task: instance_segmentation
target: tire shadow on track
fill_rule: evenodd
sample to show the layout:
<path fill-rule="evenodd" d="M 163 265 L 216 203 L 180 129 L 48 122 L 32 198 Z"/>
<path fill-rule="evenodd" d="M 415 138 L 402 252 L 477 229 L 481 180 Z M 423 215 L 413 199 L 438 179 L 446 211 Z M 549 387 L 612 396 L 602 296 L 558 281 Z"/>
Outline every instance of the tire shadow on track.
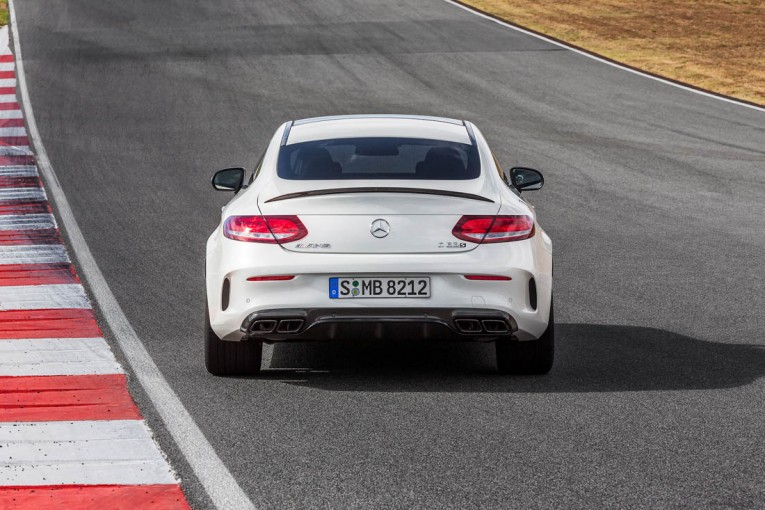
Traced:
<path fill-rule="evenodd" d="M 708 342 L 654 328 L 584 324 L 558 324 L 556 328 L 556 362 L 549 375 L 534 377 L 511 377 L 495 374 L 494 344 L 446 343 L 402 339 L 382 340 L 349 340 L 313 343 L 278 344 L 274 346 L 270 366 L 260 377 L 330 391 L 431 392 L 606 392 L 713 389 L 743 386 L 765 375 L 765 346 Z"/>

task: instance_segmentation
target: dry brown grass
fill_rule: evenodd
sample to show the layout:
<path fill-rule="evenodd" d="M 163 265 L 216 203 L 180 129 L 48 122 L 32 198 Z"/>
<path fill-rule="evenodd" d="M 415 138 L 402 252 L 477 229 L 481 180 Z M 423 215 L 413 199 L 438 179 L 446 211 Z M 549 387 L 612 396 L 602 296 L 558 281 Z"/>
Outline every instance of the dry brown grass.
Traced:
<path fill-rule="evenodd" d="M 465 3 L 514 23 L 551 36 L 628 65 L 699 87 L 760 104 L 765 104 L 765 0 L 461 0 Z"/>

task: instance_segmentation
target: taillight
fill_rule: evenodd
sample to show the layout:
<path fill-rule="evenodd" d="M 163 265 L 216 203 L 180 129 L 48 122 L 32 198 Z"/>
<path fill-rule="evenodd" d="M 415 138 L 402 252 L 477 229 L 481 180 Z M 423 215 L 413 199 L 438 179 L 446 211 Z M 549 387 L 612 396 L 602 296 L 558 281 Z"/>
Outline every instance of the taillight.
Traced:
<path fill-rule="evenodd" d="M 240 241 L 278 244 L 299 240 L 307 235 L 308 231 L 297 216 L 232 216 L 225 219 L 223 230 L 225 237 Z"/>
<path fill-rule="evenodd" d="M 462 216 L 452 231 L 453 235 L 459 239 L 476 243 L 496 243 L 523 240 L 532 237 L 534 232 L 534 223 L 532 217 L 523 215 L 489 216 L 467 216 Z"/>
<path fill-rule="evenodd" d="M 247 281 L 255 282 L 272 281 L 286 281 L 294 279 L 296 277 L 293 275 L 274 275 L 270 276 L 256 276 L 247 278 Z"/>
<path fill-rule="evenodd" d="M 512 279 L 510 276 L 496 275 L 472 274 L 464 275 L 467 280 L 480 281 L 511 281 Z"/>

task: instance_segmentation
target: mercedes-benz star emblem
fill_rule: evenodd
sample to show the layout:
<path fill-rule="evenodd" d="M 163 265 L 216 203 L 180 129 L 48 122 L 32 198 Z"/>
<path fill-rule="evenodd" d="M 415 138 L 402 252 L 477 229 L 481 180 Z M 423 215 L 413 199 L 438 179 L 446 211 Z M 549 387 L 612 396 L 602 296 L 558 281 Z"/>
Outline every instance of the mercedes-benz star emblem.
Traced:
<path fill-rule="evenodd" d="M 378 219 L 373 221 L 370 228 L 370 231 L 373 236 L 377 238 L 384 238 L 389 234 L 390 230 L 390 225 L 386 220 L 382 219 Z"/>

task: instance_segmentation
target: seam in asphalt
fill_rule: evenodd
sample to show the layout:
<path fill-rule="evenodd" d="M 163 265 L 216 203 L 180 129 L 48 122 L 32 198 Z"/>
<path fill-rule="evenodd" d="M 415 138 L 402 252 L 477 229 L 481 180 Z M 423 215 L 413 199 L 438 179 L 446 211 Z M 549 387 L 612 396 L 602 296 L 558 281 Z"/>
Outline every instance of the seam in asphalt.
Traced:
<path fill-rule="evenodd" d="M 16 59 L 17 87 L 20 93 L 31 140 L 36 151 L 38 167 L 47 183 L 50 195 L 68 235 L 69 242 L 99 307 L 118 344 L 134 373 L 184 457 L 189 464 L 215 506 L 222 510 L 255 509 L 254 505 L 235 480 L 160 371 L 154 362 L 118 303 L 87 244 L 49 159 L 37 127 L 27 87 L 14 2 L 10 0 L 8 5 Z"/>
<path fill-rule="evenodd" d="M 581 55 L 627 72 L 647 78 L 681 89 L 732 104 L 760 111 L 765 113 L 765 107 L 756 103 L 729 96 L 653 73 L 625 64 L 556 38 L 516 24 L 503 19 L 498 16 L 476 7 L 467 4 L 460 0 L 442 0 L 448 3 L 473 14 L 508 28 L 547 42 Z"/>

